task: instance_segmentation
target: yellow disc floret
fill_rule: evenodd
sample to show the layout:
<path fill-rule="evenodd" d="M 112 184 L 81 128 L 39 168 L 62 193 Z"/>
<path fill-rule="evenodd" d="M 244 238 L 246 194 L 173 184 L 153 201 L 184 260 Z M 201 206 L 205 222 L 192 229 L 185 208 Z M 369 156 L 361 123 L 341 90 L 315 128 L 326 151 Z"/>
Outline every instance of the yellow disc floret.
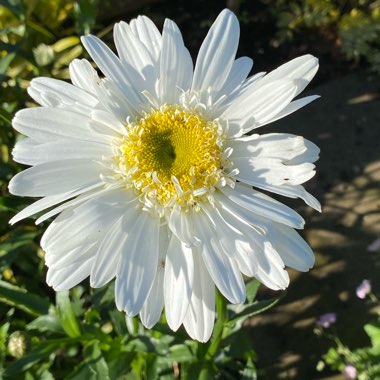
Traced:
<path fill-rule="evenodd" d="M 219 182 L 222 171 L 222 138 L 220 129 L 215 121 L 207 121 L 199 114 L 186 111 L 177 106 L 164 106 L 159 109 L 147 114 L 142 118 L 130 123 L 126 126 L 127 134 L 119 146 L 118 167 L 122 168 L 128 179 L 128 183 L 135 188 L 137 192 L 161 206 L 165 206 L 175 203 L 182 205 L 188 205 L 195 202 L 197 198 L 209 192 Z"/>

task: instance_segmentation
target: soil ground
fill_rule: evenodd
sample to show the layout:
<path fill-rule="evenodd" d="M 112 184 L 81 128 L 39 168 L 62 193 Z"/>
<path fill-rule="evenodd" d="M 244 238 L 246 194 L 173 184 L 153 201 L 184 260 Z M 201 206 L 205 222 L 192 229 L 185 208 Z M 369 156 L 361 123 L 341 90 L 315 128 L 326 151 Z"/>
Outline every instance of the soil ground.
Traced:
<path fill-rule="evenodd" d="M 329 82 L 312 89 L 308 94 L 320 94 L 321 98 L 300 111 L 270 126 L 261 132 L 286 132 L 304 136 L 321 147 L 321 157 L 317 164 L 317 175 L 305 187 L 320 200 L 323 208 L 322 215 L 306 207 L 299 208 L 300 202 L 291 203 L 303 214 L 307 222 L 303 235 L 313 248 L 316 255 L 316 266 L 308 273 L 291 272 L 291 283 L 287 294 L 278 306 L 251 321 L 253 345 L 257 351 L 259 359 L 258 367 L 266 370 L 266 375 L 259 376 L 260 380 L 290 379 L 305 380 L 336 380 L 344 378 L 329 372 L 316 372 L 315 366 L 328 347 L 326 339 L 317 336 L 313 333 L 316 317 L 327 312 L 336 312 L 338 317 L 335 327 L 343 341 L 353 347 L 363 346 L 369 343 L 362 326 L 373 318 L 374 311 L 368 303 L 355 297 L 355 288 L 365 278 L 370 279 L 375 290 L 380 291 L 380 254 L 367 251 L 367 246 L 380 235 L 380 78 L 362 71 Z M 269 295 L 268 291 L 262 290 L 261 298 Z"/>

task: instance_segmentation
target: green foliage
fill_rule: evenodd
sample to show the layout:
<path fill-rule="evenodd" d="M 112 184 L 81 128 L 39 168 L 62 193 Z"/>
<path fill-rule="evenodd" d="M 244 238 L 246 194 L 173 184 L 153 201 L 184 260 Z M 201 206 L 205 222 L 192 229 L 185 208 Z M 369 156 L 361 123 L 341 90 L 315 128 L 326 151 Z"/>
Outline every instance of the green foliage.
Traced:
<path fill-rule="evenodd" d="M 25 293 L 18 288 L 14 289 L 17 302 L 9 311 L 0 330 L 0 366 L 4 378 L 53 379 L 110 379 L 125 378 L 172 379 L 179 376 L 183 379 L 214 378 L 218 379 L 231 378 L 256 379 L 256 369 L 254 363 L 256 356 L 246 332 L 242 325 L 247 318 L 265 310 L 276 303 L 278 299 L 267 301 L 253 301 L 258 287 L 257 281 L 253 280 L 247 284 L 249 301 L 238 309 L 232 306 L 226 309 L 223 297 L 218 295 L 218 316 L 213 336 L 210 342 L 203 344 L 188 339 L 184 331 L 174 332 L 168 330 L 163 320 L 151 330 L 145 330 L 136 318 L 124 320 L 123 314 L 108 306 L 114 303 L 113 287 L 95 290 L 91 294 L 82 287 L 74 288 L 71 293 L 58 291 L 55 304 L 38 298 L 36 294 L 30 294 L 32 301 L 21 297 Z M 10 296 L 5 297 L 0 293 L 0 302 L 8 304 Z M 118 327 L 121 321 L 115 321 L 115 314 L 124 321 L 122 328 Z"/>
<path fill-rule="evenodd" d="M 376 320 L 363 326 L 370 340 L 371 345 L 363 348 L 351 349 L 340 340 L 339 337 L 334 334 L 328 334 L 320 329 L 316 331 L 319 335 L 327 337 L 332 342 L 332 346 L 330 347 L 317 366 L 317 370 L 322 370 L 327 366 L 334 370 L 341 371 L 341 373 L 348 364 L 354 366 L 357 372 L 357 380 L 380 380 L 380 316 L 379 314 Z M 372 293 L 370 299 L 378 305 L 380 303 Z"/>
<path fill-rule="evenodd" d="M 278 34 L 278 38 L 282 41 L 290 40 L 306 29 L 321 28 L 333 23 L 338 19 L 339 12 L 338 5 L 333 0 L 299 0 L 290 2 L 283 0 L 275 2 L 272 11 L 277 20 Z"/>
<path fill-rule="evenodd" d="M 358 9 L 352 9 L 350 13 L 343 15 L 339 23 L 339 36 L 342 42 L 342 50 L 348 58 L 358 61 L 362 58 L 366 59 L 375 70 L 380 72 L 380 5 L 378 2 L 377 6 L 370 7 L 368 3 L 368 8 Z"/>
<path fill-rule="evenodd" d="M 272 3 L 272 13 L 276 21 L 278 29 L 277 37 L 280 43 L 287 41 L 294 41 L 305 33 L 316 32 L 323 36 L 327 37 L 332 49 L 339 48 L 346 58 L 355 62 L 366 61 L 376 71 L 380 73 L 380 2 L 375 0 L 357 0 L 348 2 L 335 0 L 298 0 L 290 2 L 283 0 Z"/>

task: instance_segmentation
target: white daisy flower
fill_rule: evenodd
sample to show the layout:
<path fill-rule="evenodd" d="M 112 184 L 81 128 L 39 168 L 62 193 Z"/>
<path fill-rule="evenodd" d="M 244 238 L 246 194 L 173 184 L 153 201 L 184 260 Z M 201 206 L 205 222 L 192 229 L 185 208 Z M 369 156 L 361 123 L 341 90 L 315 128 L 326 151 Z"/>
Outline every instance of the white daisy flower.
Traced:
<path fill-rule="evenodd" d="M 253 62 L 248 56 L 235 59 L 239 37 L 239 24 L 233 12 L 224 9 L 211 27 L 199 51 L 194 70 L 192 60 L 176 24 L 166 19 L 162 35 L 148 17 L 140 16 L 129 23 L 121 22 L 115 25 L 113 34 L 118 57 L 97 37 L 90 35 L 82 38 L 82 43 L 105 77 L 100 77 L 87 60 L 74 60 L 70 66 L 71 83 L 43 77 L 32 80 L 28 93 L 41 107 L 19 110 L 13 121 L 14 128 L 27 137 L 16 144 L 13 152 L 15 161 L 33 166 L 14 176 L 8 187 L 13 195 L 43 197 L 12 218 L 11 223 L 48 209 L 35 223 L 39 223 L 59 214 L 43 235 L 41 245 L 46 253 L 47 283 L 57 291 L 70 289 L 89 276 L 91 287 L 101 287 L 116 277 L 115 290 L 116 306 L 130 316 L 140 315 L 142 323 L 149 328 L 158 321 L 164 306 L 169 327 L 175 331 L 183 324 L 190 337 L 203 342 L 208 340 L 213 329 L 215 314 L 215 285 L 231 303 L 243 303 L 246 297 L 243 275 L 257 278 L 270 289 L 285 289 L 290 281 L 285 266 L 305 272 L 314 265 L 313 252 L 295 230 L 304 228 L 304 219 L 292 209 L 263 193 L 260 189 L 292 198 L 301 198 L 312 207 L 320 211 L 319 202 L 301 186 L 315 174 L 313 162 L 317 160 L 319 149 L 311 142 L 291 134 L 251 134 L 254 130 L 295 111 L 317 98 L 312 96 L 292 101 L 307 85 L 318 69 L 318 60 L 310 54 L 296 58 L 268 74 L 260 73 L 248 78 Z"/>

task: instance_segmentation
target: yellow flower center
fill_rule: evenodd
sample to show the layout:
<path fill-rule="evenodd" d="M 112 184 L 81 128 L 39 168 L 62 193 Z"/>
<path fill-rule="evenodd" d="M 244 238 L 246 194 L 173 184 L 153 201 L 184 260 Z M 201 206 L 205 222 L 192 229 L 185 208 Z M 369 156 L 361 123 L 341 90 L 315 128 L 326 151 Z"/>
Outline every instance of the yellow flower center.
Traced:
<path fill-rule="evenodd" d="M 219 181 L 222 171 L 222 136 L 217 123 L 213 121 L 206 121 L 201 115 L 186 111 L 177 106 L 165 106 L 140 119 L 127 125 L 127 135 L 123 140 L 119 148 L 118 165 L 126 174 L 129 183 L 140 193 L 147 196 L 149 200 L 164 206 L 176 203 L 182 205 L 195 203 L 197 198 L 209 192 Z"/>

